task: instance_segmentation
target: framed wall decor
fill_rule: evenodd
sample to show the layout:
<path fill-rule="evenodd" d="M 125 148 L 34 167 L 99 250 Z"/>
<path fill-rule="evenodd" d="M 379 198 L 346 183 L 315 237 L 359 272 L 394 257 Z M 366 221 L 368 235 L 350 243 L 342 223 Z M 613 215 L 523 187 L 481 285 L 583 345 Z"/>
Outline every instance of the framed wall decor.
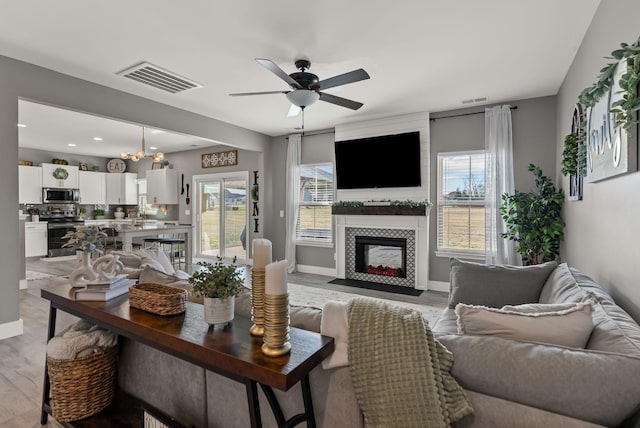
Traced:
<path fill-rule="evenodd" d="M 165 168 L 164 167 L 164 163 L 162 162 L 153 162 L 152 165 L 152 170 L 161 169 Z"/>
<path fill-rule="evenodd" d="M 79 165 L 79 170 L 82 171 L 88 171 L 88 165 L 86 163 L 80 162 Z"/>
<path fill-rule="evenodd" d="M 238 161 L 237 150 L 229 150 L 225 151 L 203 154 L 201 156 L 201 164 L 202 168 L 208 168 L 230 166 L 237 165 Z"/>

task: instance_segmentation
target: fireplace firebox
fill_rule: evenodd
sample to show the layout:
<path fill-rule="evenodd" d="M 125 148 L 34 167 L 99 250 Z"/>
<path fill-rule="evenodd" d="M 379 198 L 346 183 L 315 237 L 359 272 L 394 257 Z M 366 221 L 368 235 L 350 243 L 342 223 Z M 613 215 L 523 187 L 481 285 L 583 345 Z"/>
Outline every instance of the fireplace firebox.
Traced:
<path fill-rule="evenodd" d="M 355 271 L 372 275 L 377 275 L 401 278 L 406 278 L 407 272 L 406 262 L 407 242 L 406 238 L 396 238 L 365 236 L 355 236 Z"/>

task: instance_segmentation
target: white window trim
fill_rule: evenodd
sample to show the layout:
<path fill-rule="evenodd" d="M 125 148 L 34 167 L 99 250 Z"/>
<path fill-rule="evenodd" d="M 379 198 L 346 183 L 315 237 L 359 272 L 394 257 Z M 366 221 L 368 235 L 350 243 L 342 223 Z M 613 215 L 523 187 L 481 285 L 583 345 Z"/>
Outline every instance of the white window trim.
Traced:
<path fill-rule="evenodd" d="M 440 220 L 438 212 L 438 207 L 436 205 L 436 244 L 437 250 L 434 252 L 437 257 L 451 258 L 452 257 L 479 260 L 485 260 L 486 256 L 486 250 L 468 250 L 449 248 L 440 248 L 438 245 L 440 241 L 439 228 Z M 445 152 L 440 152 L 436 154 L 437 170 L 437 183 L 436 204 L 440 204 L 441 179 L 442 169 L 440 159 L 441 156 L 450 156 L 487 154 L 485 150 L 459 150 L 461 151 Z M 461 204 L 465 206 L 474 205 L 481 206 L 485 206 L 486 202 L 479 203 L 478 201 L 471 201 Z"/>

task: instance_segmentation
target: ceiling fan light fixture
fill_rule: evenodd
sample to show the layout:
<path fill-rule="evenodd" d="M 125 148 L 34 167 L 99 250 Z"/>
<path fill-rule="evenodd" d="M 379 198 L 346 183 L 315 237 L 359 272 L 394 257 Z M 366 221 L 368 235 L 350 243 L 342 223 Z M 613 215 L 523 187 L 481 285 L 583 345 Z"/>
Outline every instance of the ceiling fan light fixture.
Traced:
<path fill-rule="evenodd" d="M 287 99 L 294 105 L 303 108 L 308 106 L 316 102 L 321 97 L 316 91 L 304 89 L 297 89 L 286 94 Z"/>

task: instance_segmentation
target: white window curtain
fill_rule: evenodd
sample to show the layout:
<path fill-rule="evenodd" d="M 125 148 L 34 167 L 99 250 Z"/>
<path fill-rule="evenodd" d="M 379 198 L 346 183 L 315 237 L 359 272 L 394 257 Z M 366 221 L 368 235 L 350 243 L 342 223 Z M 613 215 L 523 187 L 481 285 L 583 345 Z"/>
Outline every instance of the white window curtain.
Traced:
<path fill-rule="evenodd" d="M 500 207 L 502 203 L 502 193 L 512 194 L 515 190 L 513 168 L 513 155 L 511 109 L 509 105 L 504 105 L 485 109 L 485 149 L 486 153 L 485 162 L 485 234 L 486 264 L 498 264 L 521 265 L 521 258 L 515 249 L 515 242 L 501 237 L 502 233 L 506 231 L 505 225 L 500 212 Z"/>
<path fill-rule="evenodd" d="M 286 236 L 285 257 L 287 261 L 287 272 L 292 273 L 296 271 L 297 264 L 296 259 L 296 230 L 299 207 L 299 191 L 300 173 L 301 151 L 301 134 L 293 134 L 289 136 L 286 166 L 286 208 L 285 212 Z"/>

